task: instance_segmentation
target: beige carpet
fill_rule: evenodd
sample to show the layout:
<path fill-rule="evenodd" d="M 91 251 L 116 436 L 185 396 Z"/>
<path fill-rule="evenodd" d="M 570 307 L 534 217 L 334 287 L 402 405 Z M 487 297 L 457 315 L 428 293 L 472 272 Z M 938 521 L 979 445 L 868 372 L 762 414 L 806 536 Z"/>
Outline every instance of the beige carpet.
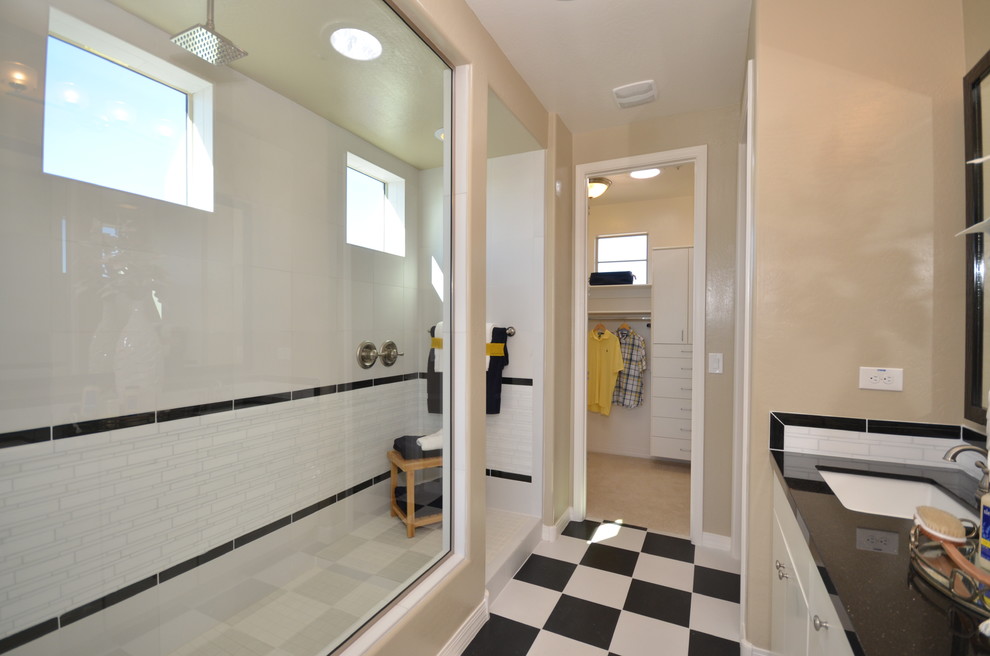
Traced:
<path fill-rule="evenodd" d="M 621 520 L 626 523 L 673 535 L 688 536 L 690 532 L 690 464 L 589 452 L 587 460 L 587 518 L 599 520 Z"/>

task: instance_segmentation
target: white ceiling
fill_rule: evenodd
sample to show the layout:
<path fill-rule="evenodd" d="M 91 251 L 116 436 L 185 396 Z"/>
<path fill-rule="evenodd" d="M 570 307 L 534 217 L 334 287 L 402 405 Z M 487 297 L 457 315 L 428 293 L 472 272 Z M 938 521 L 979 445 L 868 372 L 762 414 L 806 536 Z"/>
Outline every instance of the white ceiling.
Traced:
<path fill-rule="evenodd" d="M 690 163 L 661 167 L 661 175 L 647 179 L 634 179 L 626 172 L 606 175 L 612 184 L 603 195 L 595 199 L 589 199 L 589 204 L 593 207 L 647 201 L 662 198 L 688 197 L 693 195 L 694 187 L 694 164 Z"/>
<path fill-rule="evenodd" d="M 546 108 L 558 114 L 574 134 L 658 117 L 735 105 L 740 102 L 744 74 L 751 0 L 621 0 L 610 2 L 599 0 L 465 0 Z M 612 95 L 613 88 L 648 79 L 656 81 L 657 101 L 629 109 L 619 109 Z"/>

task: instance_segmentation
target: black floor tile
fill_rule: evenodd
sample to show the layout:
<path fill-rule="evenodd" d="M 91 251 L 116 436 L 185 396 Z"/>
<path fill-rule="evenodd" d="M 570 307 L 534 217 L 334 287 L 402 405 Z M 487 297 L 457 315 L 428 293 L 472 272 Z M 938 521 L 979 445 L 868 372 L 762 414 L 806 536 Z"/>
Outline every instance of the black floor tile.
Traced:
<path fill-rule="evenodd" d="M 461 656 L 490 656 L 525 655 L 534 643 L 540 629 L 504 617 L 492 614 Z"/>
<path fill-rule="evenodd" d="M 623 608 L 624 610 L 681 626 L 688 627 L 690 622 L 691 593 L 673 588 L 644 581 L 633 579 Z"/>
<path fill-rule="evenodd" d="M 693 563 L 694 559 L 694 547 L 689 540 L 653 533 L 648 533 L 646 537 L 642 551 L 649 554 Z"/>
<path fill-rule="evenodd" d="M 719 570 L 696 566 L 694 570 L 693 592 L 735 603 L 740 603 L 740 576 L 732 573 Z"/>
<path fill-rule="evenodd" d="M 536 554 L 532 554 L 513 578 L 529 583 L 552 589 L 559 592 L 563 590 L 578 565 Z"/>
<path fill-rule="evenodd" d="M 740 643 L 704 633 L 692 630 L 690 633 L 689 643 L 688 656 L 723 656 L 740 653 Z"/>
<path fill-rule="evenodd" d="M 562 532 L 562 535 L 583 540 L 590 540 L 600 525 L 598 522 L 587 520 L 579 522 L 570 521 Z"/>
<path fill-rule="evenodd" d="M 620 614 L 620 609 L 606 606 L 566 595 L 562 595 L 543 628 L 547 630 L 572 639 L 604 649 L 609 648 Z"/>
<path fill-rule="evenodd" d="M 599 543 L 590 544 L 580 564 L 604 570 L 625 576 L 632 576 L 640 553 Z"/>

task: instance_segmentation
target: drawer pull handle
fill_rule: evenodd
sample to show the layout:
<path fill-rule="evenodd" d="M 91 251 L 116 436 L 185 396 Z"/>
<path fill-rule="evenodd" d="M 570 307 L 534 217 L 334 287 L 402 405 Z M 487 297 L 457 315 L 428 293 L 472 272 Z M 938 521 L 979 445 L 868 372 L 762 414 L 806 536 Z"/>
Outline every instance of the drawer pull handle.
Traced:
<path fill-rule="evenodd" d="M 690 371 L 691 369 L 691 367 L 681 367 L 681 370 L 684 371 Z"/>
<path fill-rule="evenodd" d="M 681 448 L 680 450 L 681 452 L 690 453 L 691 450 L 689 449 Z"/>
<path fill-rule="evenodd" d="M 778 571 L 784 568 L 785 566 L 779 560 L 775 560 L 775 567 Z"/>
<path fill-rule="evenodd" d="M 789 577 L 784 569 L 780 569 L 777 573 L 778 577 L 778 580 L 785 580 L 789 579 Z"/>
<path fill-rule="evenodd" d="M 685 388 L 683 387 L 679 389 L 682 391 L 691 391 L 692 388 Z"/>
<path fill-rule="evenodd" d="M 813 626 L 815 631 L 828 630 L 829 626 L 827 622 L 820 619 L 819 615 L 815 615 L 813 619 Z"/>
<path fill-rule="evenodd" d="M 690 429 L 679 428 L 679 431 L 684 432 L 689 432 L 692 430 Z"/>
<path fill-rule="evenodd" d="M 689 412 L 692 410 L 689 408 L 681 408 L 679 409 L 683 412 Z"/>

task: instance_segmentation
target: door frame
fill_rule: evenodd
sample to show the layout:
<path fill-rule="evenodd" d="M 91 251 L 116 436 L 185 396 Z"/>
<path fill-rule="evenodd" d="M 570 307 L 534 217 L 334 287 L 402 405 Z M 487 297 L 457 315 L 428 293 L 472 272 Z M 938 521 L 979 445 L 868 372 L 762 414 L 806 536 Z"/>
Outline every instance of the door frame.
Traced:
<path fill-rule="evenodd" d="M 575 182 L 574 261 L 573 278 L 574 282 L 573 355 L 575 378 L 573 402 L 573 519 L 581 521 L 586 517 L 587 495 L 587 362 L 587 265 L 588 215 L 587 178 L 625 172 L 638 169 L 694 163 L 694 252 L 692 292 L 692 427 L 690 539 L 695 544 L 703 544 L 703 492 L 705 388 L 705 350 L 707 195 L 707 145 L 691 147 L 577 165 Z"/>

